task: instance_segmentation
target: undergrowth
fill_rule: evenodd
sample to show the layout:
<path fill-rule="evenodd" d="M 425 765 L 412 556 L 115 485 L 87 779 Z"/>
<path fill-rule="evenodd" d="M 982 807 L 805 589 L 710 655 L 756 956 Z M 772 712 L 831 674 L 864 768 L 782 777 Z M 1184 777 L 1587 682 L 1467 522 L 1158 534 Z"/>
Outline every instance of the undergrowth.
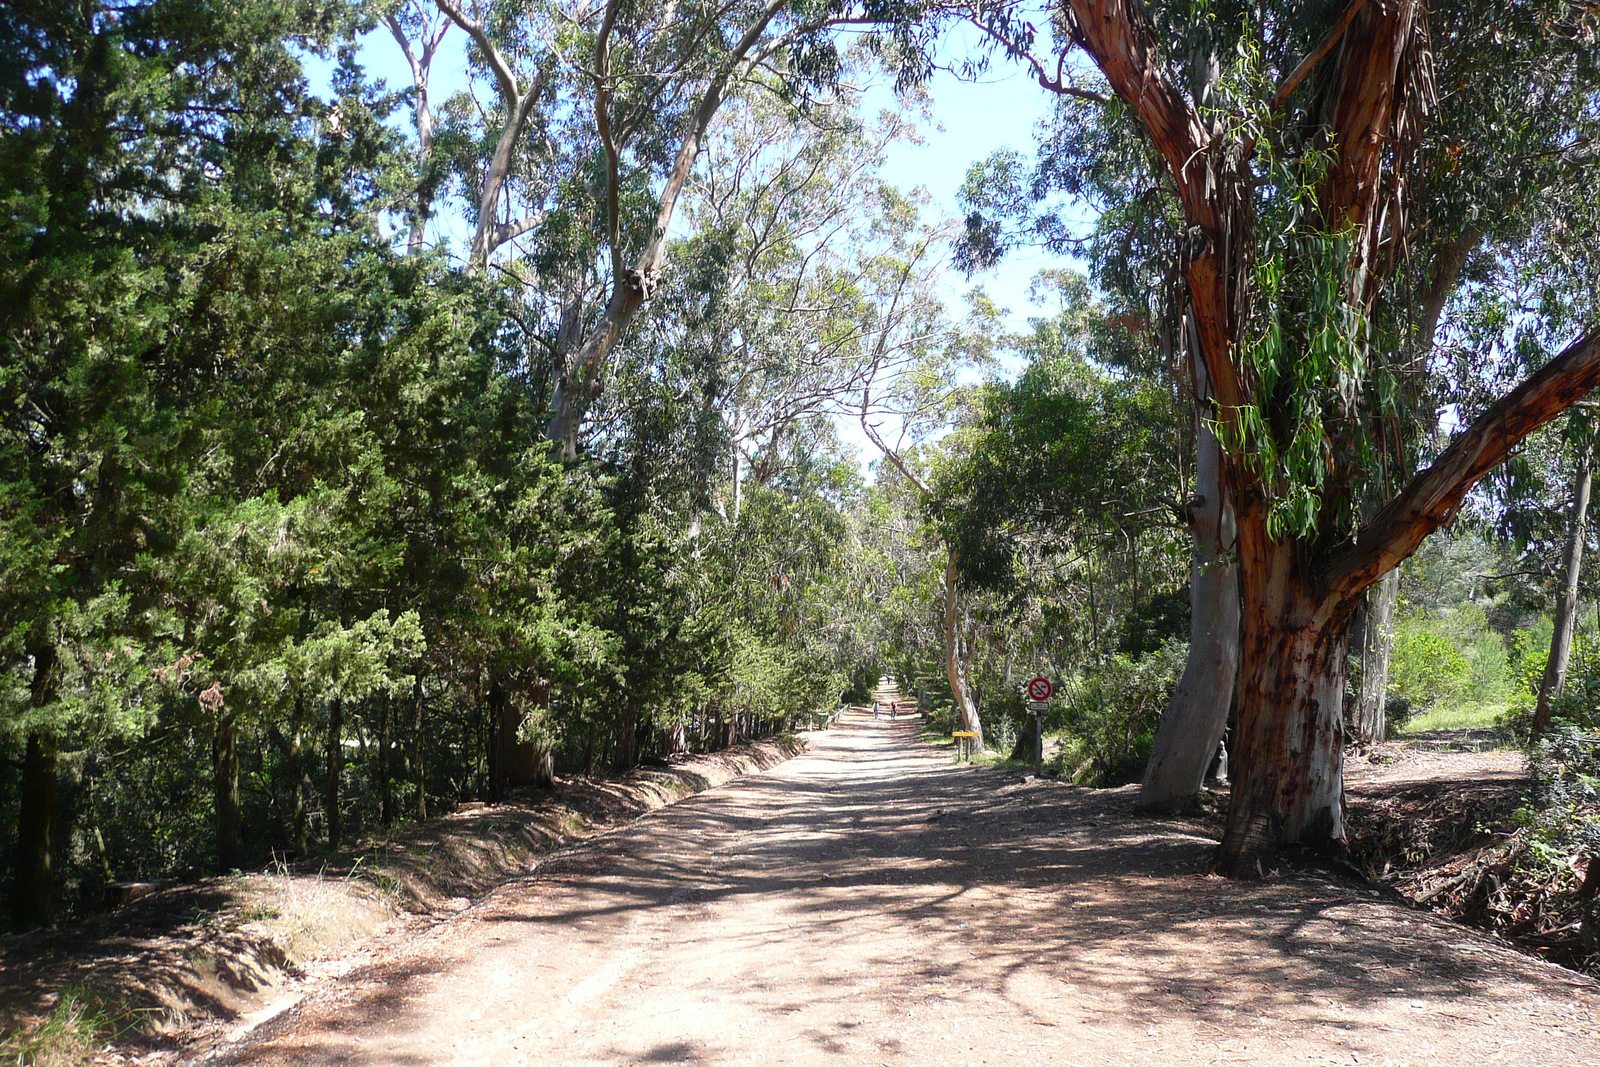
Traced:
<path fill-rule="evenodd" d="M 0 1062 L 25 1067 L 66 1067 L 87 1062 L 93 1054 L 126 1029 L 92 991 L 82 986 L 71 986 L 62 990 L 46 1019 L 39 1026 L 23 1028 L 0 1039 Z"/>
<path fill-rule="evenodd" d="M 1351 847 L 1374 875 L 1389 877 L 1412 902 L 1431 907 L 1461 922 L 1496 933 L 1564 965 L 1593 974 L 1600 973 L 1600 740 L 1560 721 L 1529 753 L 1527 795 L 1496 810 L 1458 789 L 1422 800 L 1414 798 L 1383 802 L 1354 820 Z"/>

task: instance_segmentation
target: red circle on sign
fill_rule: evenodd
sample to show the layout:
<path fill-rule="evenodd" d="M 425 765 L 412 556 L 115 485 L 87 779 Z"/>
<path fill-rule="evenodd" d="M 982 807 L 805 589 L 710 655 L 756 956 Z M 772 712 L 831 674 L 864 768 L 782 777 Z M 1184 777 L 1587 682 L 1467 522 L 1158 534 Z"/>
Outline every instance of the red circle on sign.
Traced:
<path fill-rule="evenodd" d="M 1053 686 L 1047 678 L 1037 677 L 1028 682 L 1027 690 L 1030 699 L 1039 701 L 1048 700 L 1053 693 Z"/>

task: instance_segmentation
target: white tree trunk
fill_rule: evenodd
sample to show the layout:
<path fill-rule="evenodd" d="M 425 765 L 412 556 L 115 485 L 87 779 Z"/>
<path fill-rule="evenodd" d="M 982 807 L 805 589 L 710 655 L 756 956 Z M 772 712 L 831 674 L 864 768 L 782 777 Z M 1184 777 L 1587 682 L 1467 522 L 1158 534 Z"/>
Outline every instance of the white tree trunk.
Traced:
<path fill-rule="evenodd" d="M 1361 657 L 1360 686 L 1355 705 L 1349 716 L 1353 743 L 1368 745 L 1383 741 L 1387 732 L 1386 711 L 1386 692 L 1393 641 L 1393 621 L 1400 583 L 1399 570 L 1391 570 L 1370 592 L 1352 627 L 1352 642 Z"/>
<path fill-rule="evenodd" d="M 959 603 L 959 580 L 956 550 L 948 548 L 945 576 L 944 631 L 947 672 L 957 713 L 960 717 L 963 729 L 977 734 L 972 740 L 972 749 L 976 752 L 986 751 L 981 721 L 967 681 L 964 659 L 961 649 L 961 633 Z"/>
<path fill-rule="evenodd" d="M 1240 598 L 1233 512 L 1221 487 L 1221 445 L 1208 428 L 1209 406 L 1201 405 L 1197 417 L 1196 501 L 1189 511 L 1193 543 L 1189 652 L 1184 673 L 1159 725 L 1139 797 L 1141 808 L 1169 808 L 1198 793 L 1224 734 L 1234 694 L 1240 655 Z"/>

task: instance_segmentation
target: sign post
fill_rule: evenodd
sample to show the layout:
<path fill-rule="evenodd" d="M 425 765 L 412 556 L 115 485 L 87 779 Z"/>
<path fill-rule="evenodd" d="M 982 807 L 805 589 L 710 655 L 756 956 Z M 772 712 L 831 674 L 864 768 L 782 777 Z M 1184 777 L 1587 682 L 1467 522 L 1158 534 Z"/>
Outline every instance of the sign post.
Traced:
<path fill-rule="evenodd" d="M 1048 678 L 1040 676 L 1032 679 L 1027 683 L 1026 692 L 1029 699 L 1028 706 L 1035 714 L 1035 756 L 1036 774 L 1042 775 L 1043 749 L 1042 726 L 1042 714 L 1049 709 L 1049 701 L 1053 693 L 1053 685 Z"/>

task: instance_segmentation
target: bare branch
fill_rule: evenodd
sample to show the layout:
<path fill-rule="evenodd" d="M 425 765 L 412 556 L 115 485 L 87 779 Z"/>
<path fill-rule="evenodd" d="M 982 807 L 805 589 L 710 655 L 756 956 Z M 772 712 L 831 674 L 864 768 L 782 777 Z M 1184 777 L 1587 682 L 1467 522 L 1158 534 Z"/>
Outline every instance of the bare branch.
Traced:
<path fill-rule="evenodd" d="M 607 231 L 613 277 L 620 283 L 623 267 L 623 254 L 620 245 L 620 166 L 619 153 L 611 128 L 610 106 L 612 98 L 609 65 L 609 41 L 620 7 L 620 0 L 608 0 L 595 44 L 595 112 L 596 130 L 606 155 L 607 165 L 607 189 L 606 193 Z"/>
<path fill-rule="evenodd" d="M 1102 93 L 1080 88 L 1064 80 L 1065 53 L 1058 57 L 1057 68 L 1053 77 L 1036 57 L 1019 43 L 1005 36 L 988 21 L 980 21 L 976 15 L 969 15 L 967 21 L 1005 48 L 1008 57 L 1024 61 L 1031 67 L 1040 86 L 1057 94 L 1101 104 L 1108 104 L 1111 98 Z"/>

